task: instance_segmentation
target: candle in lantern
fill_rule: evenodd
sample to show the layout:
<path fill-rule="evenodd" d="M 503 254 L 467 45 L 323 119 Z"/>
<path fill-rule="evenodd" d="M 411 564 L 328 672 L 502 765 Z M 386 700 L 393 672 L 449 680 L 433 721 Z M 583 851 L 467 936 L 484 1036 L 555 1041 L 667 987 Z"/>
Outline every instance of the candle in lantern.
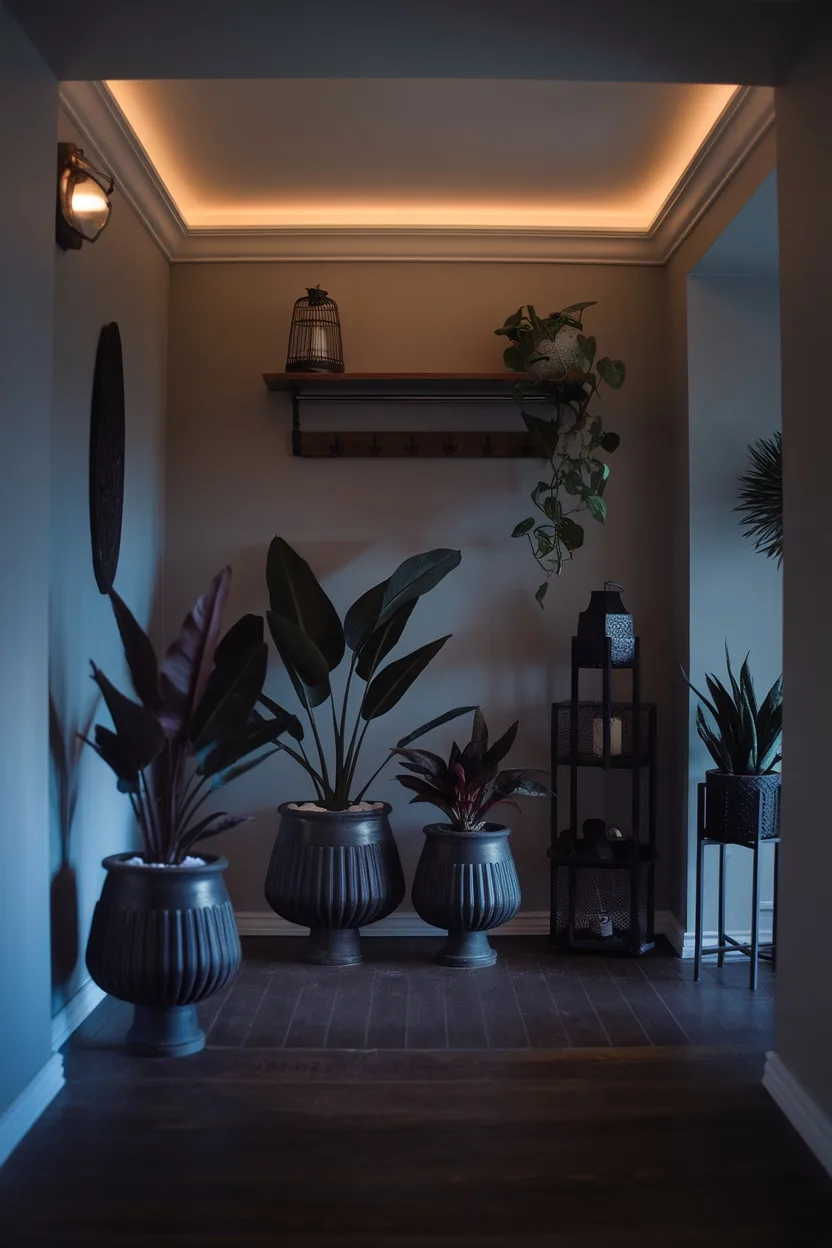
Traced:
<path fill-rule="evenodd" d="M 620 718 L 614 717 L 610 719 L 610 756 L 620 756 L 622 752 L 622 722 Z M 604 752 L 604 720 L 596 717 L 593 721 L 593 754 L 597 757 L 602 757 Z"/>

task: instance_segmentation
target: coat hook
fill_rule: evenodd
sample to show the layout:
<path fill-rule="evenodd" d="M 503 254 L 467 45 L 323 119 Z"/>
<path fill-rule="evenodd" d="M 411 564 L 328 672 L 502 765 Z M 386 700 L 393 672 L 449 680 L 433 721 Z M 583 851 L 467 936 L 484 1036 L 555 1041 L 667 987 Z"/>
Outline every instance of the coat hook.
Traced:
<path fill-rule="evenodd" d="M 454 442 L 452 435 L 448 438 L 448 442 L 444 444 L 442 449 L 446 455 L 454 455 L 458 449 L 458 444 Z"/>
<path fill-rule="evenodd" d="M 369 449 L 369 454 L 372 456 L 376 456 L 382 453 L 382 448 L 378 441 L 377 435 L 373 435 Z"/>
<path fill-rule="evenodd" d="M 404 448 L 408 455 L 412 456 L 418 454 L 420 448 L 415 439 L 415 435 L 411 434 L 409 442 L 406 443 Z"/>
<path fill-rule="evenodd" d="M 496 447 L 491 442 L 490 435 L 486 435 L 485 443 L 480 447 L 484 456 L 490 456 L 495 453 Z"/>
<path fill-rule="evenodd" d="M 332 455 L 339 456 L 344 454 L 344 448 L 340 436 L 336 435 L 334 442 L 330 444 L 329 450 Z"/>

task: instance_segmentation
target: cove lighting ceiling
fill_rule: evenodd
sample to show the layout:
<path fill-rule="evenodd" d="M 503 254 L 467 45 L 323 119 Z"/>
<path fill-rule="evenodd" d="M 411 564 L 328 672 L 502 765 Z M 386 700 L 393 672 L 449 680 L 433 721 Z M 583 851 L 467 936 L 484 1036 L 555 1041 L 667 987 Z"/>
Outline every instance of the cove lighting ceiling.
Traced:
<path fill-rule="evenodd" d="M 652 230 L 698 156 L 733 105 L 737 88 L 731 85 L 596 83 L 524 80 L 401 79 L 110 81 L 105 85 L 189 231 L 356 230 L 558 231 L 646 235 Z"/>

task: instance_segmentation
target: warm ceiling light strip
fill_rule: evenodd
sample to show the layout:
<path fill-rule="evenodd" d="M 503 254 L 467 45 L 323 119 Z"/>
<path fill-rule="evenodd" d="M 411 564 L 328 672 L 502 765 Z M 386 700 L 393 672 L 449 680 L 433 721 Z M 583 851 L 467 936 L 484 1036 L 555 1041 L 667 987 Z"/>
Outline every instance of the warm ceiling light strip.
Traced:
<path fill-rule="evenodd" d="M 420 230 L 546 231 L 647 236 L 739 89 L 732 85 L 712 85 L 699 88 L 663 151 L 656 152 L 651 170 L 629 194 L 605 203 L 459 200 L 453 202 L 388 200 L 297 202 L 200 202 L 181 176 L 175 151 L 165 132 L 148 117 L 140 102 L 140 83 L 110 81 L 105 84 L 189 230 L 284 231 L 314 229 L 355 231 Z"/>

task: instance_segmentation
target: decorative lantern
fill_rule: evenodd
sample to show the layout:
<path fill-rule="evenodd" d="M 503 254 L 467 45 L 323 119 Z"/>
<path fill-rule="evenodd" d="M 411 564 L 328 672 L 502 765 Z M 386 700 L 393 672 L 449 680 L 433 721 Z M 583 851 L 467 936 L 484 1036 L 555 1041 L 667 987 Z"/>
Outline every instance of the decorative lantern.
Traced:
<path fill-rule="evenodd" d="M 586 610 L 580 613 L 577 632 L 578 660 L 581 666 L 603 666 L 605 661 L 607 637 L 611 642 L 612 667 L 630 667 L 635 661 L 635 642 L 632 615 L 626 612 L 619 593 L 623 587 L 612 581 L 606 581 L 602 591 L 592 591 L 589 605 Z"/>
<path fill-rule="evenodd" d="M 328 297 L 327 291 L 316 287 L 307 289 L 307 296 L 299 298 L 295 303 L 292 319 L 286 368 L 286 372 L 344 372 L 343 354 L 338 310 L 335 301 Z"/>

